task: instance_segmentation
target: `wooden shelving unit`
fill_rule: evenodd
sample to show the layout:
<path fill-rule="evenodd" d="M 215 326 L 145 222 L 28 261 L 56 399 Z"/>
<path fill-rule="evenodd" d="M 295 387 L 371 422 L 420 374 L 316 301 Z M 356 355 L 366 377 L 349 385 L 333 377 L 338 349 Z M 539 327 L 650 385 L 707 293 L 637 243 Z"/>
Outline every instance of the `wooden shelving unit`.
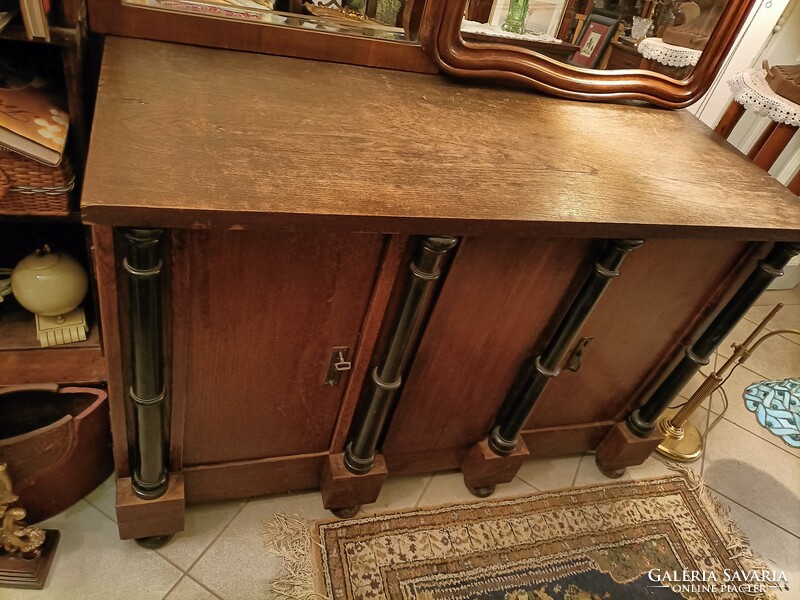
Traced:
<path fill-rule="evenodd" d="M 0 216 L 0 266 L 13 268 L 20 259 L 46 242 L 76 256 L 90 270 L 85 232 L 80 223 L 78 198 L 88 143 L 88 125 L 90 117 L 91 98 L 87 95 L 86 32 L 85 6 L 81 0 L 60 0 L 50 16 L 50 43 L 28 40 L 21 17 L 17 16 L 0 34 L 0 44 L 13 44 L 22 51 L 31 48 L 53 61 L 59 60 L 63 72 L 70 123 L 68 151 L 78 180 L 71 204 L 71 213 L 68 217 Z M 70 384 L 103 382 L 107 379 L 106 361 L 103 351 L 97 317 L 90 292 L 84 302 L 92 325 L 85 342 L 43 349 L 36 338 L 34 316 L 23 308 L 10 295 L 0 306 L 0 386 L 36 383 L 55 383 Z M 41 47 L 50 46 L 52 51 Z"/>
<path fill-rule="evenodd" d="M 99 331 L 97 325 L 92 325 L 86 341 L 52 348 L 42 348 L 36 338 L 34 316 L 23 308 L 10 296 L 0 306 L 0 385 L 14 385 L 45 382 L 54 383 L 90 383 L 105 380 L 106 363 L 101 347 Z"/>
<path fill-rule="evenodd" d="M 52 15 L 50 26 L 50 42 L 28 40 L 24 26 L 19 15 L 0 33 L 0 43 L 4 41 L 51 45 L 59 48 L 65 78 L 67 104 L 70 117 L 70 156 L 77 173 L 82 173 L 88 146 L 88 125 L 90 117 L 89 110 L 90 100 L 87 95 L 86 75 L 87 71 L 87 32 L 85 14 L 85 6 L 81 3 L 64 2 L 61 8 L 60 14 Z"/>
<path fill-rule="evenodd" d="M 95 305 L 90 291 L 83 303 L 91 326 L 86 341 L 43 349 L 36 337 L 34 315 L 21 307 L 11 294 L 0 305 L 0 386 L 36 383 L 60 383 L 64 384 L 97 383 L 106 381 L 106 361 L 102 345 Z M 86 245 L 85 231 L 81 224 L 68 217 L 28 219 L 19 217 L 0 219 L 0 266 L 13 268 L 20 259 L 47 242 L 58 250 L 63 250 L 78 258 L 86 267 L 90 267 Z"/>

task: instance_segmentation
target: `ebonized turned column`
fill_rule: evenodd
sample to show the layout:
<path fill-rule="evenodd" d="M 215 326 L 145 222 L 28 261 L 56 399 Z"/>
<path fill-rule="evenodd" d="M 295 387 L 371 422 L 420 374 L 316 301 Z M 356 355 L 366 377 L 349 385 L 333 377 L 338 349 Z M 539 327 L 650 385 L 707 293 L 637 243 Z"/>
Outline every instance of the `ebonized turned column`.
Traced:
<path fill-rule="evenodd" d="M 686 385 L 699 368 L 708 364 L 711 355 L 762 293 L 775 279 L 783 274 L 783 269 L 792 257 L 800 254 L 800 243 L 777 243 L 765 258 L 758 261 L 751 274 L 708 326 L 701 330 L 696 342 L 686 349 L 684 355 L 667 376 L 649 395 L 644 404 L 629 415 L 627 422 L 629 429 L 638 436 L 645 437 L 654 429 L 661 413 L 668 407 L 675 397 Z"/>
<path fill-rule="evenodd" d="M 420 241 L 416 250 L 416 258 L 410 263 L 411 278 L 403 299 L 400 313 L 393 327 L 385 358 L 371 373 L 372 390 L 366 403 L 363 419 L 351 434 L 351 439 L 344 451 L 344 464 L 349 471 L 355 474 L 365 474 L 372 468 L 378 441 L 383 430 L 397 391 L 402 386 L 402 377 L 426 316 L 433 291 L 441 274 L 441 267 L 446 255 L 457 245 L 457 239 L 450 237 L 427 237 Z"/>
<path fill-rule="evenodd" d="M 135 432 L 132 483 L 134 493 L 142 499 L 158 499 L 167 489 L 167 475 L 164 430 L 165 417 L 164 412 L 166 389 L 164 382 L 160 280 L 162 264 L 159 245 L 162 233 L 161 229 L 132 229 L 125 232 L 126 254 L 123 265 L 128 277 L 129 299 L 129 330 L 131 353 L 131 384 L 128 391 L 133 408 Z"/>
<path fill-rule="evenodd" d="M 500 410 L 496 424 L 488 439 L 489 446 L 494 453 L 503 456 L 511 454 L 517 446 L 518 436 L 538 399 L 551 379 L 559 375 L 559 368 L 568 350 L 573 344 L 577 336 L 611 280 L 619 275 L 619 269 L 626 255 L 643 244 L 643 240 L 620 239 L 610 241 L 600 254 L 579 291 L 542 354 L 535 358 L 533 371 L 519 393 L 508 398 Z"/>

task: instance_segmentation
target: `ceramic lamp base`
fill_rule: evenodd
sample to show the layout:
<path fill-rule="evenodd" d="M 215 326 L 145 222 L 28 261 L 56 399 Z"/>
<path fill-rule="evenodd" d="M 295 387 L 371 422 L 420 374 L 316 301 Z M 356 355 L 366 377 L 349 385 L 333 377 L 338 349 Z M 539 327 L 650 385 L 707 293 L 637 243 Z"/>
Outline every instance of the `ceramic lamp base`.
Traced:
<path fill-rule="evenodd" d="M 68 313 L 56 317 L 36 315 L 37 338 L 42 347 L 48 347 L 84 341 L 87 339 L 88 326 L 83 308 L 79 307 Z"/>

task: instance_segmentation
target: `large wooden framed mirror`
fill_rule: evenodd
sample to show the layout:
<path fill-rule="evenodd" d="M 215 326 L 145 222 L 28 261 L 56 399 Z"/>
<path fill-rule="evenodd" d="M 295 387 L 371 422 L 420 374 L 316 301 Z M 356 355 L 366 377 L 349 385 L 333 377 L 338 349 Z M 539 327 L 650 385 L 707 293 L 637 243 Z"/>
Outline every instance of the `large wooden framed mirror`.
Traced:
<path fill-rule="evenodd" d="M 639 100 L 670 108 L 685 107 L 702 96 L 711 84 L 756 0 L 440 0 L 426 5 L 421 24 L 421 44 L 435 64 L 444 72 L 453 76 L 506 82 L 567 98 L 598 101 Z"/>

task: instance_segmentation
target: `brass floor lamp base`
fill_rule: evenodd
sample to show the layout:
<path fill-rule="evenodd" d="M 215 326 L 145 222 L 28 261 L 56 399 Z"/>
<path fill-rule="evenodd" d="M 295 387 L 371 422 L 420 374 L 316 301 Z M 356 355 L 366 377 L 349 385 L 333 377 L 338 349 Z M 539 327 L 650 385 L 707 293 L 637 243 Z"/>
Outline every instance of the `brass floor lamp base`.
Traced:
<path fill-rule="evenodd" d="M 665 432 L 667 437 L 656 449 L 659 453 L 673 460 L 684 462 L 689 462 L 697 460 L 703 453 L 704 446 L 702 437 L 698 429 L 690 421 L 686 421 L 682 427 L 684 435 L 680 438 L 673 437 L 662 426 L 661 421 L 672 418 L 678 411 L 678 409 L 667 409 L 663 414 L 659 422 L 659 429 Z"/>

